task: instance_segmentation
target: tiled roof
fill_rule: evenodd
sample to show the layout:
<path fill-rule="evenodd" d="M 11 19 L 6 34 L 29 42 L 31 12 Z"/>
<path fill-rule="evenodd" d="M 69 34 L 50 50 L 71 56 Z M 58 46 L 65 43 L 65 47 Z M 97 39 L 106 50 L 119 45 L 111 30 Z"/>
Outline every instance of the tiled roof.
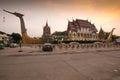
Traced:
<path fill-rule="evenodd" d="M 97 32 L 97 30 L 94 24 L 90 24 L 92 23 L 87 21 L 89 20 L 85 20 L 78 19 L 74 20 L 72 21 L 74 22 L 70 22 L 69 20 L 68 25 L 69 28 L 70 26 L 72 30 L 72 27 L 76 29 L 76 30 L 73 31 L 77 31 L 77 29 L 81 29 L 81 27 L 90 28 L 93 32 Z"/>
<path fill-rule="evenodd" d="M 4 32 L 0 31 L 0 34 L 7 34 Z"/>
<path fill-rule="evenodd" d="M 88 20 L 84 20 L 76 19 L 76 24 L 77 22 L 79 26 L 90 27 L 91 25 L 90 21 L 89 23 Z"/>

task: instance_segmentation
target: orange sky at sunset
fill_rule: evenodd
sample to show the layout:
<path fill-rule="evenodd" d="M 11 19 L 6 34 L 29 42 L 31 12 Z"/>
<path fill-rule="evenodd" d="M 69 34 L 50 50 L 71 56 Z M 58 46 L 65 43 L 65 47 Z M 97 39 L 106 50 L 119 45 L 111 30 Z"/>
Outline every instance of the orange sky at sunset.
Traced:
<path fill-rule="evenodd" d="M 52 32 L 57 31 L 63 31 L 67 29 L 68 20 L 72 21 L 72 19 L 77 19 L 75 18 L 82 19 L 83 19 L 91 21 L 92 24 L 93 22 L 99 31 L 100 27 L 102 27 L 104 31 L 108 31 L 107 32 L 111 31 L 112 28 L 116 28 L 115 32 L 113 33 L 120 36 L 120 32 L 119 34 L 120 28 L 120 0 L 0 0 L 0 30 L 4 31 L 8 33 L 17 32 L 15 33 L 20 33 L 20 28 L 19 19 L 12 15 L 4 12 L 1 10 L 4 9 L 14 12 L 19 12 L 24 14 L 25 24 L 29 35 L 32 36 L 41 36 L 43 31 L 42 30 L 43 26 L 47 23 L 46 22 L 47 19 L 50 26 Z M 3 16 L 5 16 L 5 21 L 3 24 Z M 11 27 L 11 31 L 10 29 Z"/>

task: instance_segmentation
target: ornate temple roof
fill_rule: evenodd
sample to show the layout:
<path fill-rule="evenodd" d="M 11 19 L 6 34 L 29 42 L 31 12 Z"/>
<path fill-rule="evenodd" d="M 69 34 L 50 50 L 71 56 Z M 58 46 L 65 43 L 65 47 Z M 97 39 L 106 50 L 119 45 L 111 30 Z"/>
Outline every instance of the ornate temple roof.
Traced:
<path fill-rule="evenodd" d="M 105 33 L 102 28 L 101 28 L 98 34 L 99 39 L 105 39 Z"/>
<path fill-rule="evenodd" d="M 85 20 L 77 19 L 75 21 L 74 19 L 71 23 L 69 20 L 68 24 L 68 28 L 73 30 L 76 31 L 78 30 L 76 29 L 81 29 L 81 27 L 86 28 L 90 28 L 93 32 L 97 32 L 97 30 L 95 26 L 95 25 L 90 22 L 87 21 L 89 20 Z"/>

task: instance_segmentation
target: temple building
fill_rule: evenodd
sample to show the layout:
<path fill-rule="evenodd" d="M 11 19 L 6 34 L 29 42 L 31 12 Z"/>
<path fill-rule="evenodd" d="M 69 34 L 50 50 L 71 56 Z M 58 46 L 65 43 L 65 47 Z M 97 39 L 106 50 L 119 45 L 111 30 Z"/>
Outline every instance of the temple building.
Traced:
<path fill-rule="evenodd" d="M 43 33 L 42 37 L 44 42 L 51 42 L 52 41 L 52 37 L 50 27 L 48 26 L 48 22 L 46 22 L 46 24 L 43 28 Z"/>
<path fill-rule="evenodd" d="M 71 21 L 73 22 L 69 21 L 68 22 L 67 32 L 68 36 L 68 40 L 83 40 L 81 41 L 88 40 L 97 40 L 97 30 L 94 24 L 93 24 L 87 20 L 76 19 L 76 20 Z"/>
<path fill-rule="evenodd" d="M 98 34 L 99 41 L 100 40 L 105 40 L 106 35 L 102 28 L 101 28 Z"/>

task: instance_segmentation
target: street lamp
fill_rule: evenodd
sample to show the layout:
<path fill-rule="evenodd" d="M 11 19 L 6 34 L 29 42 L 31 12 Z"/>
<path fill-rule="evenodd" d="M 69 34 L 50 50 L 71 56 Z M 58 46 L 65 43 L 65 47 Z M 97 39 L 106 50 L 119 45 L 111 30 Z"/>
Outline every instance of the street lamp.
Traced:
<path fill-rule="evenodd" d="M 21 47 L 23 46 L 21 45 L 22 43 L 21 39 L 19 43 L 20 50 L 17 52 L 23 52 Z"/>

